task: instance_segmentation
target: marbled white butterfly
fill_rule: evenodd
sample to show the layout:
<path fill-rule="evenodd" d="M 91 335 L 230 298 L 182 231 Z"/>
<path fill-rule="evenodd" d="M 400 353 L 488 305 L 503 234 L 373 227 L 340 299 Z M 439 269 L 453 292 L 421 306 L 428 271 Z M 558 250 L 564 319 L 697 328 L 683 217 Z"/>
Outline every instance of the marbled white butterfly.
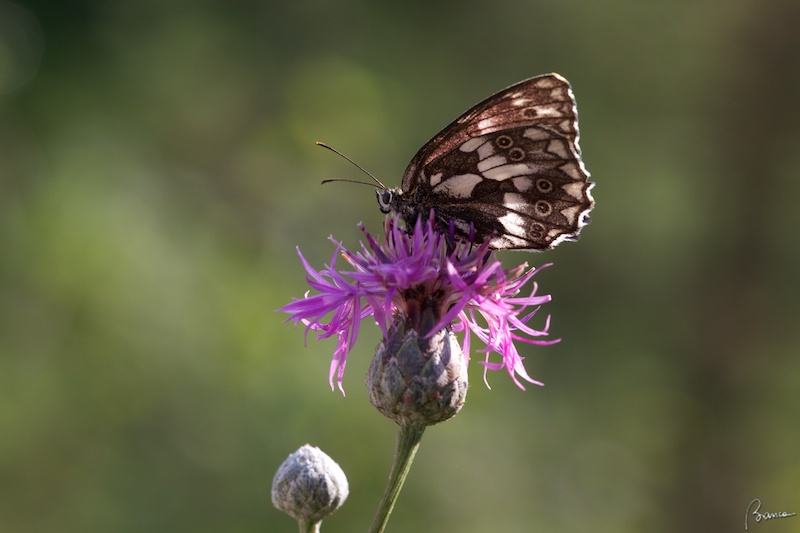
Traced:
<path fill-rule="evenodd" d="M 587 225 L 594 202 L 590 192 L 593 186 L 581 159 L 576 103 L 569 82 L 560 75 L 553 73 L 525 80 L 495 94 L 476 105 L 437 134 L 415 155 L 404 174 L 401 188 L 388 188 L 373 177 L 381 188 L 376 191 L 381 212 L 396 214 L 411 228 L 419 216 L 427 217 L 433 208 L 438 225 L 445 231 L 453 224 L 458 235 L 468 237 L 471 230 L 476 243 L 491 238 L 491 246 L 496 249 L 537 250 L 549 249 L 566 240 L 576 240 L 583 226 Z"/>

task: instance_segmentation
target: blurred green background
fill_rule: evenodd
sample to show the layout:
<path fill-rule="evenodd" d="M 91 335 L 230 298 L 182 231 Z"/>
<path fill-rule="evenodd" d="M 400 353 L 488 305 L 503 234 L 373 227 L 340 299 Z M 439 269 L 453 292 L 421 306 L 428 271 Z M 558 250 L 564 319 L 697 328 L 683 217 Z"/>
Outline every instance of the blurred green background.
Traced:
<path fill-rule="evenodd" d="M 270 504 L 271 477 L 287 455 L 306 442 L 322 447 L 350 476 L 351 499 L 322 526 L 327 532 L 365 531 L 382 492 L 394 447 L 395 427 L 368 404 L 363 379 L 379 334 L 367 323 L 347 366 L 344 397 L 329 389 L 327 374 L 334 341 L 308 341 L 273 311 L 307 290 L 295 245 L 318 267 L 331 257 L 330 234 L 355 247 L 360 219 L 376 233 L 382 221 L 372 189 L 344 184 L 318 186 L 322 178 L 363 178 L 344 161 L 312 145 L 319 139 L 341 149 L 390 185 L 397 185 L 411 156 L 433 134 L 478 100 L 521 79 L 556 70 L 571 81 L 579 103 L 584 160 L 596 183 L 597 207 L 580 241 L 542 255 L 506 254 L 510 262 L 556 263 L 538 276 L 541 292 L 553 294 L 551 331 L 561 345 L 522 348 L 528 371 L 547 386 L 520 391 L 503 372 L 491 373 L 489 391 L 476 364 L 466 407 L 456 419 L 428 431 L 388 531 L 709 532 L 741 530 L 748 502 L 760 497 L 766 511 L 800 512 L 800 250 L 798 243 L 800 180 L 800 2 L 758 0 L 645 2 L 629 1 L 371 2 L 174 0 L 0 2 L 0 532 L 106 531 L 281 532 L 297 527 Z M 753 525 L 752 531 L 800 532 L 800 516 Z"/>

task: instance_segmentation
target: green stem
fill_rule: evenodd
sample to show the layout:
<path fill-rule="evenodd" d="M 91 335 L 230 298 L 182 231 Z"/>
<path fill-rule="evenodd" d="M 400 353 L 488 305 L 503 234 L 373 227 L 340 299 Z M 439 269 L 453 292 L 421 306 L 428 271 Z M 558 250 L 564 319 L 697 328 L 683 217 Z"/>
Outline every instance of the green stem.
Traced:
<path fill-rule="evenodd" d="M 397 498 L 407 476 L 425 430 L 425 425 L 421 424 L 414 425 L 402 425 L 398 433 L 397 444 L 394 461 L 387 486 L 368 533 L 383 533 Z"/>
<path fill-rule="evenodd" d="M 321 520 L 314 522 L 310 522 L 303 520 L 298 520 L 299 529 L 299 533 L 320 533 Z"/>

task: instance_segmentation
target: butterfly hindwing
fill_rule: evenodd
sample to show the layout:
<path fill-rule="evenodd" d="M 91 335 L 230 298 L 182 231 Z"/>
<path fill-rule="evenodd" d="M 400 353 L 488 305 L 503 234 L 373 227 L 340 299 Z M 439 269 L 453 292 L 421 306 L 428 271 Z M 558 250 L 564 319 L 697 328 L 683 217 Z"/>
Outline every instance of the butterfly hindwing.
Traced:
<path fill-rule="evenodd" d="M 593 206 L 589 176 L 581 160 L 575 100 L 568 82 L 554 73 L 521 82 L 492 96 L 475 106 L 440 132 L 419 151 L 408 167 L 392 207 L 409 223 L 433 209 L 441 226 L 447 228 L 452 220 L 458 233 L 465 236 L 474 228 L 476 242 L 492 237 L 491 245 L 496 249 L 546 250 L 565 240 L 574 240 L 588 220 L 588 213 Z"/>

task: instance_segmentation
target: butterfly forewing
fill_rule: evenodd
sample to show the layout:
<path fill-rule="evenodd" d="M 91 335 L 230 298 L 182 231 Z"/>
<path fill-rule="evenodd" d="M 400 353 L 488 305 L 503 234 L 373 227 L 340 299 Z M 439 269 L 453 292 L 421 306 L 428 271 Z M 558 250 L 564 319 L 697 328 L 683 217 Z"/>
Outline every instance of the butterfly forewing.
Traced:
<path fill-rule="evenodd" d="M 577 111 L 570 85 L 564 78 L 557 74 L 549 74 L 522 81 L 495 94 L 476 105 L 441 131 L 420 149 L 409 166 L 409 170 L 416 163 L 425 165 L 443 153 L 454 149 L 468 139 L 488 133 L 517 126 L 537 125 L 548 125 L 555 131 L 572 139 L 578 146 Z M 407 171 L 403 186 L 409 177 Z"/>
<path fill-rule="evenodd" d="M 588 213 L 593 206 L 589 176 L 581 160 L 576 106 L 569 83 L 556 73 L 523 81 L 496 94 L 478 104 L 440 132 L 416 154 L 403 177 L 402 188 L 396 199 L 395 209 L 407 223 L 413 223 L 419 215 L 426 215 L 432 208 L 441 226 L 445 228 L 452 222 L 459 234 L 467 236 L 472 226 L 477 242 L 491 237 L 493 248 L 538 250 L 550 248 L 565 240 L 574 240 L 588 220 Z"/>

